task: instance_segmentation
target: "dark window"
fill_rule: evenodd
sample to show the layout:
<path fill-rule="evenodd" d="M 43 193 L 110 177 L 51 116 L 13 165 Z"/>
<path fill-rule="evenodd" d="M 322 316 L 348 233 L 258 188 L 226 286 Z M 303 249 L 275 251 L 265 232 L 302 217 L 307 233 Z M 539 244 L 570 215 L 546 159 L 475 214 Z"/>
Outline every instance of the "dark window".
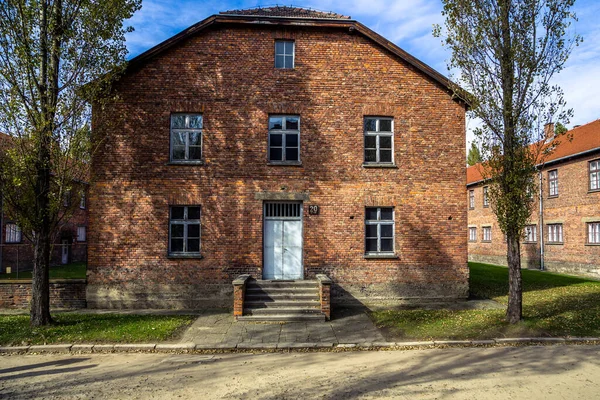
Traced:
<path fill-rule="evenodd" d="M 364 124 L 364 149 L 365 153 L 364 162 L 370 164 L 393 164 L 394 160 L 393 153 L 393 118 L 366 117 Z"/>
<path fill-rule="evenodd" d="M 372 207 L 366 208 L 365 225 L 365 239 L 366 241 L 365 250 L 367 254 L 390 253 L 394 253 L 394 212 L 392 207 Z"/>
<path fill-rule="evenodd" d="M 22 234 L 21 230 L 19 226 L 13 223 L 9 223 L 7 224 L 6 225 L 6 237 L 5 242 L 8 243 L 20 243 L 22 240 Z"/>
<path fill-rule="evenodd" d="M 201 160 L 202 156 L 202 139 L 203 117 L 199 114 L 171 114 L 171 162 L 177 162 L 181 163 L 190 162 L 197 162 Z"/>
<path fill-rule="evenodd" d="M 293 69 L 295 62 L 295 45 L 294 41 L 284 40 L 275 40 L 275 68 L 282 69 Z"/>
<path fill-rule="evenodd" d="M 169 249 L 169 254 L 200 254 L 200 206 L 171 206 L 170 211 Z"/>
<path fill-rule="evenodd" d="M 300 116 L 269 116 L 269 133 L 268 158 L 270 162 L 281 163 L 290 163 L 295 164 L 299 163 L 300 159 L 299 149 L 300 149 Z"/>

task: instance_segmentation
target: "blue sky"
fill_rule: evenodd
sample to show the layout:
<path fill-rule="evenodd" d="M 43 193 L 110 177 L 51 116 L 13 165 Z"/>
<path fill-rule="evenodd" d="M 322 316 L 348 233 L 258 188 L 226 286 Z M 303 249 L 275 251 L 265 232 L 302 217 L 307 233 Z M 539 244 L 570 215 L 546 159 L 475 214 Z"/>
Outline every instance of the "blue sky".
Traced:
<path fill-rule="evenodd" d="M 323 0 L 319 1 L 303 0 L 294 0 L 293 3 L 278 3 L 282 5 L 290 5 L 312 8 L 323 11 L 331 11 L 350 16 L 367 26 L 442 73 L 448 75 L 446 63 L 450 55 L 437 38 L 432 37 L 432 24 L 443 24 L 442 3 L 438 0 Z M 574 50 L 563 71 L 555 78 L 554 82 L 563 88 L 568 107 L 574 109 L 574 116 L 568 126 L 587 123 L 600 118 L 600 97 L 598 93 L 600 86 L 600 41 L 600 25 L 597 19 L 600 15 L 600 0 L 577 0 L 574 9 L 579 19 L 573 27 L 573 31 L 583 36 L 584 42 Z M 129 22 L 136 30 L 127 35 L 127 46 L 131 56 L 137 55 L 195 23 L 213 14 L 226 10 L 275 5 L 271 0 L 228 1 L 160 0 L 143 0 L 142 9 L 136 13 Z M 470 121 L 467 127 L 472 127 L 474 122 Z"/>

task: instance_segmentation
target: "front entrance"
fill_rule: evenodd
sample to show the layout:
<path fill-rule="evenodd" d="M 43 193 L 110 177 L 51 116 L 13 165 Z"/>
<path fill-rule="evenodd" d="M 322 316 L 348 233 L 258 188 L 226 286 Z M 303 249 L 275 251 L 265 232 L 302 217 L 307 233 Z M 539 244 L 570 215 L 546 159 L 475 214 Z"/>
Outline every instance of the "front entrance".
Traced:
<path fill-rule="evenodd" d="M 61 244 L 62 242 L 61 255 L 61 260 L 62 264 L 67 264 L 69 259 L 69 240 L 67 239 L 62 239 Z"/>
<path fill-rule="evenodd" d="M 303 206 L 301 202 L 265 202 L 264 207 L 264 255 L 263 280 L 291 280 L 303 278 L 303 229 L 302 214 Z"/>

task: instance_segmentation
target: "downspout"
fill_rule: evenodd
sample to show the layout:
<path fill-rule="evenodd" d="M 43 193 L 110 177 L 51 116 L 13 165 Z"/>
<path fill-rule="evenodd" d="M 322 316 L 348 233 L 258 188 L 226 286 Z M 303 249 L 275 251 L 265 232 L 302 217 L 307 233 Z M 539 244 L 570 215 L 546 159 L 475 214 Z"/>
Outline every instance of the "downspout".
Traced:
<path fill-rule="evenodd" d="M 540 226 L 538 239 L 540 243 L 540 270 L 543 271 L 545 270 L 544 259 L 544 229 L 543 231 L 544 224 L 544 220 L 543 215 L 544 217 L 543 190 L 543 176 L 541 168 L 539 171 L 539 224 Z"/>

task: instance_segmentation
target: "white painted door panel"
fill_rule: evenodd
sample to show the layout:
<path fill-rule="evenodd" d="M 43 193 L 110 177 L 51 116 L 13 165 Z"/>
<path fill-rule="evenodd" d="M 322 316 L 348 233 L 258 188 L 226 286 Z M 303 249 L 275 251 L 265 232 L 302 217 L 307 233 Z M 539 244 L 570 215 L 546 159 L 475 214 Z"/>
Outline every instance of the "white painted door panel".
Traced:
<path fill-rule="evenodd" d="M 263 279 L 282 279 L 283 273 L 283 221 L 279 220 L 265 220 L 264 264 Z"/>
<path fill-rule="evenodd" d="M 302 279 L 302 221 L 284 221 L 283 238 L 283 279 Z"/>

